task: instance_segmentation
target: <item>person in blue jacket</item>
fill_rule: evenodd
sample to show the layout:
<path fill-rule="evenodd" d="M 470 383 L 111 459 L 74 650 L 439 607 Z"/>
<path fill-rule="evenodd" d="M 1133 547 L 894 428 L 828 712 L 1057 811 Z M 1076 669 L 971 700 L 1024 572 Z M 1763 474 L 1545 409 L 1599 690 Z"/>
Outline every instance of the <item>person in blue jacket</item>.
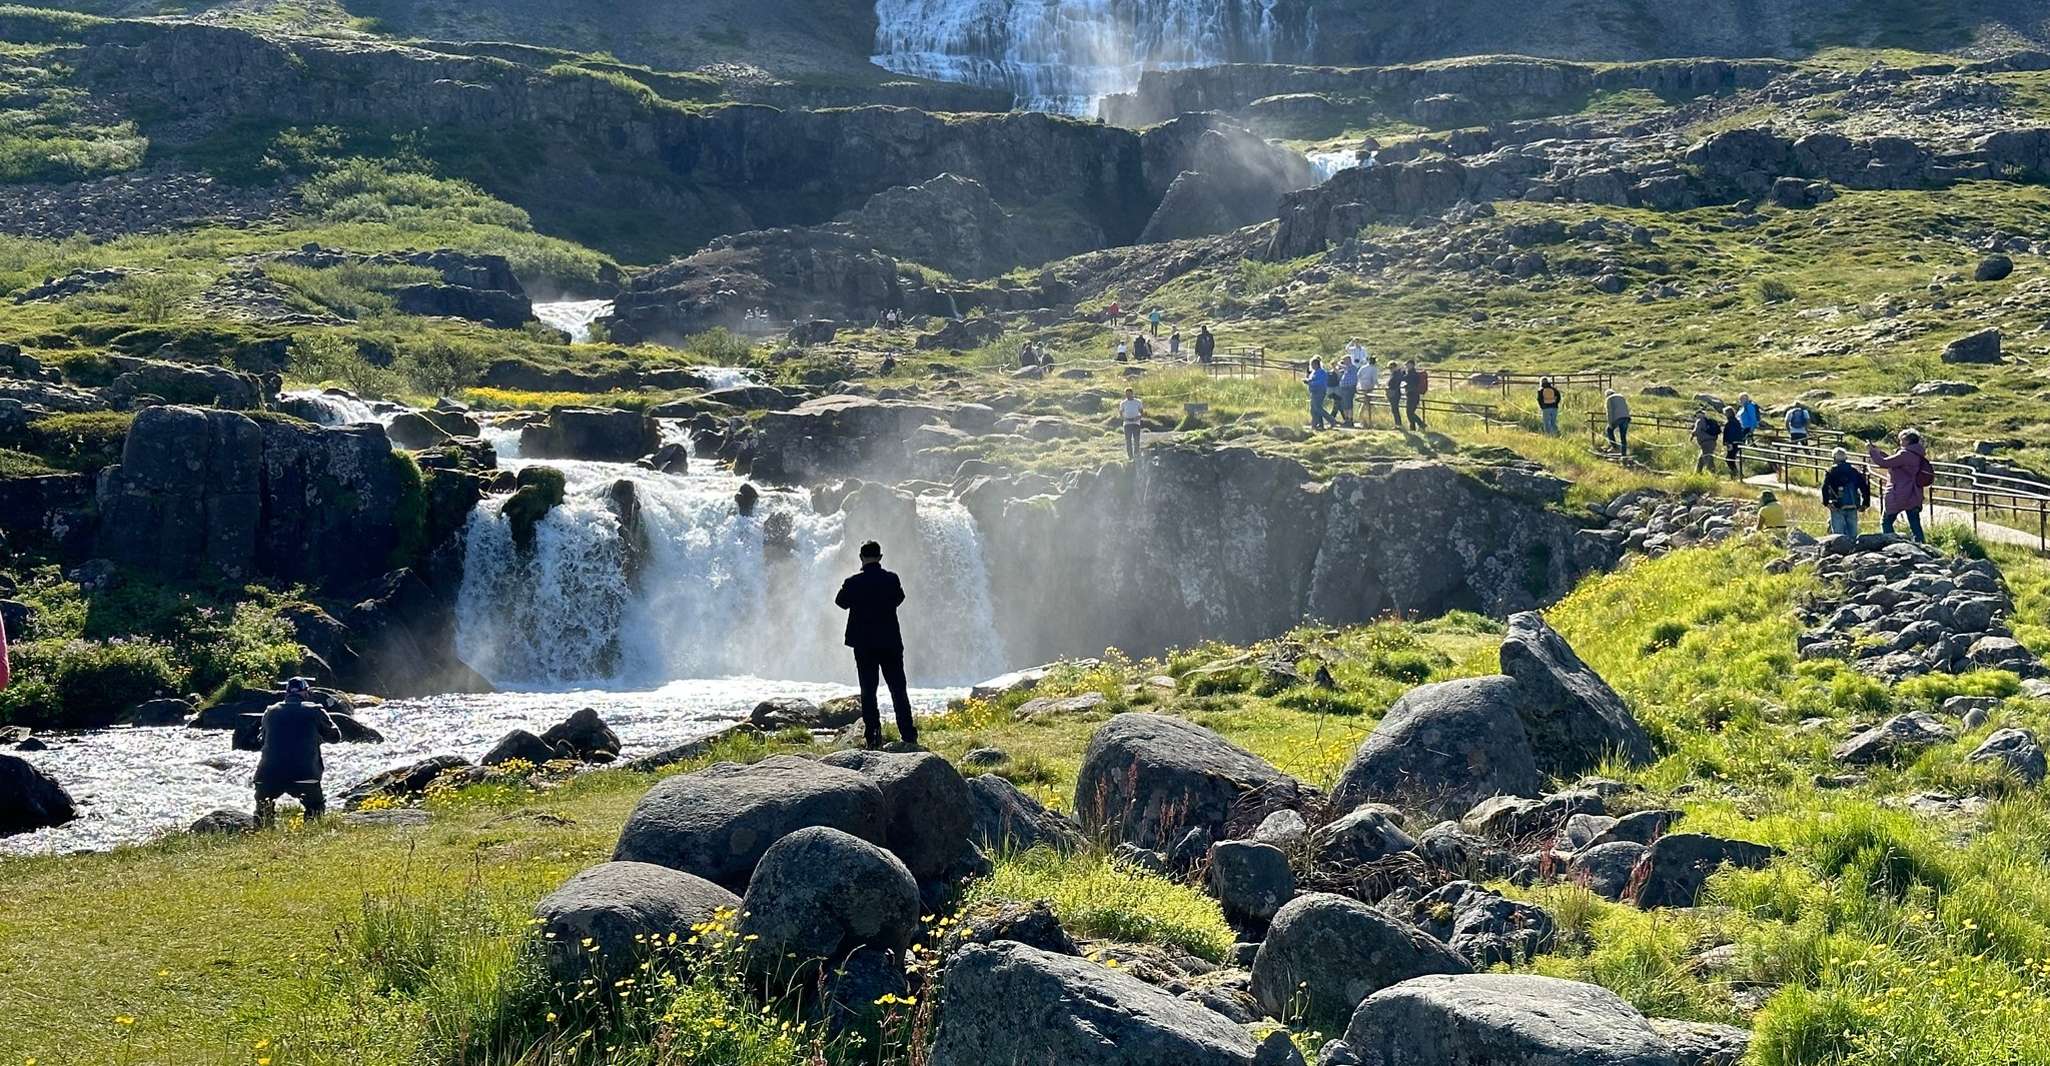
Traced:
<path fill-rule="evenodd" d="M 1330 376 L 1324 367 L 1321 358 L 1313 358 L 1305 381 L 1309 393 L 1312 430 L 1321 430 L 1326 428 L 1326 418 L 1325 401 L 1331 382 Z"/>

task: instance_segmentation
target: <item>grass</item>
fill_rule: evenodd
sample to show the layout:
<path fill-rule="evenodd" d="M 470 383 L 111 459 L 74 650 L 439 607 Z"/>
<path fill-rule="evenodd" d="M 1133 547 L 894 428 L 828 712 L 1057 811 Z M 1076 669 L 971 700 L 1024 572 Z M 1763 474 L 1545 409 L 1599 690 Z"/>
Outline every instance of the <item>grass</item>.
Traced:
<path fill-rule="evenodd" d="M 1193 887 L 1151 874 L 1122 867 L 1095 853 L 1071 860 L 1042 848 L 998 859 L 993 875 L 976 883 L 968 896 L 969 903 L 985 900 L 1046 900 L 1065 927 L 1074 936 L 1171 945 L 1213 962 L 1225 959 L 1235 938 L 1215 900 Z"/>

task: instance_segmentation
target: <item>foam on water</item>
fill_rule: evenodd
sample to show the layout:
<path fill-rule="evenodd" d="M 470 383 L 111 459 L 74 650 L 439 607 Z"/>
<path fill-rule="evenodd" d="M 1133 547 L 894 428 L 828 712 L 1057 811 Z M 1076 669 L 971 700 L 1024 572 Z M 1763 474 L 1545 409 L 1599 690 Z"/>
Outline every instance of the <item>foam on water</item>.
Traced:
<path fill-rule="evenodd" d="M 317 416 L 317 420 L 321 425 L 334 426 L 367 423 L 387 424 L 403 409 L 394 407 L 382 414 L 364 401 L 351 395 L 319 389 L 288 390 L 280 394 L 283 399 L 300 401 L 308 405 Z"/>
<path fill-rule="evenodd" d="M 581 343 L 591 340 L 593 322 L 611 312 L 614 303 L 609 300 L 596 299 L 592 300 L 567 300 L 534 302 L 532 307 L 535 317 L 543 323 L 568 334 L 572 342 Z"/>

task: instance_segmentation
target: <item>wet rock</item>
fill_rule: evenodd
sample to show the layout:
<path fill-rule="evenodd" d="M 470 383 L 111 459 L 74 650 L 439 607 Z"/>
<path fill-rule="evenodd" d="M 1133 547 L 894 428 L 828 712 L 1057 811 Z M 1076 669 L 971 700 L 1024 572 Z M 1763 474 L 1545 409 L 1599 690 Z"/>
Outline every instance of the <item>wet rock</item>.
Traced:
<path fill-rule="evenodd" d="M 1442 815 L 1456 815 L 1483 798 L 1500 794 L 1528 794 L 1537 791 L 1542 781 L 1518 710 L 1523 697 L 1520 684 L 1507 676 L 1462 679 L 1420 686 L 1401 697 L 1386 713 L 1340 775 L 1332 794 L 1333 805 L 1346 810 L 1368 801 L 1389 802 Z"/>
<path fill-rule="evenodd" d="M 196 712 L 191 702 L 182 698 L 160 698 L 139 704 L 121 715 L 121 723 L 136 726 L 169 726 L 182 725 Z"/>
<path fill-rule="evenodd" d="M 621 749 L 621 741 L 593 708 L 583 708 L 542 734 L 540 739 L 550 747 L 580 761 L 606 763 L 616 759 Z"/>
<path fill-rule="evenodd" d="M 1154 850 L 1167 846 L 1193 828 L 1203 828 L 1214 838 L 1227 835 L 1232 819 L 1261 805 L 1298 807 L 1308 795 L 1303 785 L 1209 730 L 1185 720 L 1150 714 L 1118 714 L 1095 732 L 1085 752 L 1075 788 L 1075 811 L 1084 830 Z"/>
<path fill-rule="evenodd" d="M 878 786 L 859 773 L 795 756 L 776 756 L 751 765 L 723 763 L 661 781 L 640 800 L 624 826 L 614 854 L 615 860 L 652 862 L 692 873 L 730 888 L 745 887 L 758 861 L 772 844 L 799 828 L 827 826 L 880 845 L 885 838 L 886 806 Z"/>
<path fill-rule="evenodd" d="M 579 872 L 536 905 L 537 937 L 545 952 L 551 974 L 559 985 L 572 986 L 588 977 L 605 984 L 630 974 L 655 952 L 654 941 L 674 935 L 681 941 L 691 938 L 697 925 L 737 917 L 742 900 L 727 890 L 696 876 L 665 867 L 637 862 L 605 862 Z"/>
<path fill-rule="evenodd" d="M 796 963 L 839 958 L 857 946 L 871 946 L 902 953 L 919 932 L 919 899 L 917 882 L 899 859 L 876 845 L 836 829 L 814 825 L 791 832 L 765 850 L 742 901 L 738 933 L 750 940 L 747 950 L 763 969 L 789 970 L 785 957 L 794 954 Z"/>
<path fill-rule="evenodd" d="M 528 425 L 521 430 L 520 455 L 530 457 L 629 463 L 654 452 L 661 446 L 660 433 L 653 419 L 640 412 L 615 409 L 563 407 L 551 410 L 545 423 Z"/>
<path fill-rule="evenodd" d="M 1361 1001 L 1376 991 L 1420 975 L 1466 973 L 1469 965 L 1448 947 L 1414 927 L 1353 899 L 1325 893 L 1312 893 L 1297 897 L 1277 912 L 1255 959 L 1251 991 L 1264 1010 L 1274 1017 L 1298 1017 L 1326 1031 L 1337 1031 Z"/>

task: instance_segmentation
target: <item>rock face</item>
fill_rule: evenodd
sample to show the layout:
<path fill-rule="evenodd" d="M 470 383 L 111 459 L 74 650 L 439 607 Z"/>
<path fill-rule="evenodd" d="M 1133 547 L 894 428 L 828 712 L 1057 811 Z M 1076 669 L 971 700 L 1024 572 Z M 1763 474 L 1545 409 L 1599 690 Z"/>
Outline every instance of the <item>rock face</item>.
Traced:
<path fill-rule="evenodd" d="M 885 844 L 921 883 L 943 876 L 965 853 L 973 823 L 973 806 L 966 781 L 948 760 L 929 752 L 895 753 L 857 750 L 834 753 L 821 760 L 827 764 L 853 770 L 873 781 L 882 794 L 885 806 Z"/>
<path fill-rule="evenodd" d="M 556 982 L 571 986 L 589 976 L 605 984 L 632 973 L 650 953 L 649 941 L 675 932 L 679 940 L 691 938 L 693 927 L 721 915 L 737 916 L 742 902 L 732 892 L 692 875 L 661 866 L 635 862 L 607 862 L 582 871 L 536 905 L 537 931 Z"/>
<path fill-rule="evenodd" d="M 1568 643 L 1534 611 L 1512 615 L 1500 654 L 1502 672 L 1518 681 L 1525 700 L 1519 711 L 1541 772 L 1567 777 L 1594 768 L 1611 752 L 1634 764 L 1649 763 L 1653 754 L 1649 739 L 1617 692 L 1581 660 Z"/>
<path fill-rule="evenodd" d="M 1340 1030 L 1362 1000 L 1381 989 L 1425 974 L 1465 974 L 1469 965 L 1444 944 L 1412 926 L 1356 900 L 1327 893 L 1311 893 L 1297 897 L 1277 912 L 1253 962 L 1251 991 L 1263 1010 L 1276 1017 L 1300 1015 L 1304 1020 L 1328 1033 Z"/>
<path fill-rule="evenodd" d="M 930 1062 L 935 1066 L 987 1066 L 998 1063 L 1056 1062 L 1082 1066 L 1253 1066 L 1260 1047 L 1248 1032 L 1218 1014 L 1097 963 L 1046 952 L 1012 942 L 964 947 L 950 964 L 939 1010 L 940 1023 Z"/>
<path fill-rule="evenodd" d="M 837 829 L 878 845 L 885 839 L 886 805 L 880 790 L 860 773 L 792 756 L 777 756 L 752 765 L 724 763 L 661 781 L 641 799 L 623 827 L 614 860 L 651 862 L 692 873 L 731 888 L 744 888 L 757 863 L 772 844 L 799 828 L 820 826 Z"/>
<path fill-rule="evenodd" d="M 1468 974 L 1418 977 L 1369 996 L 1352 1015 L 1343 1039 L 1350 1061 L 1386 1066 L 1477 1066 L 1481 1064 L 1574 1064 L 1578 1066 L 1680 1066 L 1672 1051 L 1644 1017 L 1614 993 L 1595 985 L 1525 974 Z"/>
<path fill-rule="evenodd" d="M 122 463 L 106 472 L 99 491 L 98 555 L 164 576 L 190 577 L 211 566 L 226 574 L 323 584 L 366 580 L 385 573 L 409 531 L 401 528 L 403 501 L 421 492 L 418 474 L 393 452 L 381 425 L 324 428 L 283 420 L 258 421 L 232 412 L 173 406 L 151 407 L 137 416 L 124 447 Z"/>
<path fill-rule="evenodd" d="M 640 412 L 612 409 L 590 408 L 555 408 L 550 411 L 547 422 L 522 428 L 520 443 L 521 454 L 526 456 L 612 462 L 630 462 L 654 452 L 660 445 L 660 433 L 654 422 Z"/>
<path fill-rule="evenodd" d="M 990 855 L 999 855 L 1046 845 L 1064 853 L 1079 849 L 1086 842 L 1080 828 L 1067 818 L 1053 813 L 1007 780 L 994 774 L 985 774 L 967 780 L 972 821 L 970 836 L 972 843 Z"/>
<path fill-rule="evenodd" d="M 78 815 L 69 793 L 35 766 L 16 756 L 0 755 L 0 836 L 26 832 L 66 824 Z"/>
<path fill-rule="evenodd" d="M 757 451 L 752 473 L 767 481 L 797 483 L 863 471 L 902 469 L 909 457 L 907 441 L 917 428 L 940 420 L 943 412 L 933 406 L 842 395 L 817 398 L 787 411 L 768 413 L 757 422 Z"/>
<path fill-rule="evenodd" d="M 795 830 L 768 848 L 756 869 L 743 899 L 738 932 L 749 945 L 747 950 L 773 969 L 783 968 L 783 957 L 795 954 L 797 961 L 837 959 L 857 947 L 871 946 L 895 952 L 907 949 L 919 931 L 918 885 L 899 859 L 869 842 L 832 828 L 816 826 Z"/>
<path fill-rule="evenodd" d="M 1517 708 L 1523 705 L 1520 685 L 1512 678 L 1498 676 L 1455 680 L 1421 686 L 1400 698 L 1387 712 L 1339 776 L 1332 793 L 1333 803 L 1344 810 L 1373 800 L 1426 810 L 1445 817 L 1457 816 L 1481 800 L 1497 795 L 1527 795 L 1537 792 L 1543 782 Z"/>
<path fill-rule="evenodd" d="M 1259 805 L 1298 807 L 1307 796 L 1303 785 L 1207 729 L 1184 720 L 1151 714 L 1125 713 L 1113 718 L 1093 734 L 1077 778 L 1074 809 L 1084 830 L 1152 850 L 1165 850 L 1192 830 L 1201 829 L 1213 839 L 1230 837 L 1227 830 L 1235 817 L 1250 816 Z M 1258 824 L 1254 816 L 1245 828 Z"/>

